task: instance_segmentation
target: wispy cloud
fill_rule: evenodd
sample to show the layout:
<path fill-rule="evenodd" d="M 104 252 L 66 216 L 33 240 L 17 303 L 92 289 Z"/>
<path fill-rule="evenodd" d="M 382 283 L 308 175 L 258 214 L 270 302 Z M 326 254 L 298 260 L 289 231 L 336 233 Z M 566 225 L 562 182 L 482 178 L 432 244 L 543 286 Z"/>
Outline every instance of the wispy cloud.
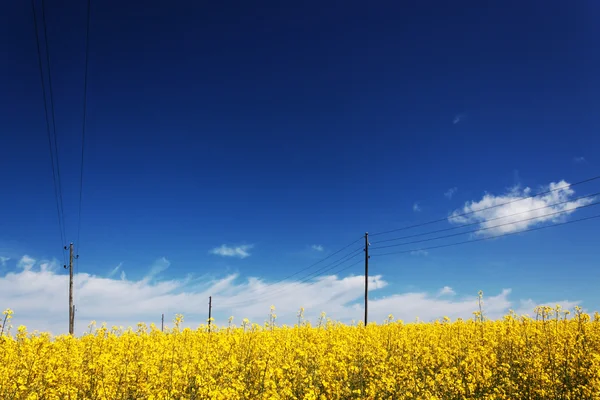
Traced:
<path fill-rule="evenodd" d="M 454 211 L 448 221 L 455 224 L 478 223 L 480 228 L 486 228 L 486 230 L 477 233 L 482 236 L 490 236 L 520 231 L 549 221 L 554 223 L 559 222 L 582 206 L 592 203 L 595 198 L 586 198 L 569 201 L 575 193 L 566 181 L 562 180 L 543 187 L 541 191 L 552 191 L 544 195 L 520 200 L 520 198 L 531 196 L 532 192 L 529 186 L 522 190 L 517 185 L 506 193 L 501 195 L 485 194 L 481 200 L 466 202 L 463 208 Z M 556 216 L 555 212 L 565 212 Z M 466 213 L 473 213 L 465 216 L 459 216 Z"/>
<path fill-rule="evenodd" d="M 457 192 L 458 188 L 457 187 L 453 187 L 449 189 L 444 193 L 444 196 L 449 199 L 451 199 L 456 192 Z"/>
<path fill-rule="evenodd" d="M 312 250 L 320 252 L 323 252 L 324 251 L 324 247 L 321 245 L 313 245 L 311 246 Z"/>
<path fill-rule="evenodd" d="M 150 268 L 149 272 L 146 275 L 144 279 L 148 280 L 154 278 L 169 267 L 171 263 L 165 257 L 161 257 L 154 262 Z"/>
<path fill-rule="evenodd" d="M 114 276 L 121 268 L 122 267 L 122 263 L 120 263 L 108 273 L 107 278 L 110 278 Z"/>
<path fill-rule="evenodd" d="M 10 257 L 8 257 L 0 256 L 0 267 L 4 267 L 6 266 L 6 262 L 10 260 Z"/>
<path fill-rule="evenodd" d="M 422 210 L 420 205 L 419 202 L 416 202 L 414 203 L 412 208 L 414 212 L 420 212 Z"/>
<path fill-rule="evenodd" d="M 453 120 L 453 124 L 457 124 L 465 119 L 466 115 L 464 114 L 456 114 Z"/>
<path fill-rule="evenodd" d="M 23 270 L 27 271 L 32 269 L 35 264 L 36 260 L 31 257 L 27 255 L 25 255 L 17 262 L 17 267 Z"/>
<path fill-rule="evenodd" d="M 429 253 L 427 251 L 423 250 L 415 250 L 410 252 L 411 255 L 422 256 L 427 256 Z"/>
<path fill-rule="evenodd" d="M 211 254 L 217 255 L 225 257 L 235 257 L 243 259 L 250 256 L 249 250 L 255 246 L 253 245 L 243 245 L 235 247 L 231 247 L 224 244 L 219 247 L 215 248 L 210 251 Z"/>
<path fill-rule="evenodd" d="M 438 293 L 439 296 L 454 295 L 456 294 L 454 290 L 450 287 L 448 286 L 444 286 Z"/>
<path fill-rule="evenodd" d="M 573 162 L 577 164 L 585 164 L 587 161 L 585 157 L 581 156 L 579 157 L 574 157 Z"/>
<path fill-rule="evenodd" d="M 332 319 L 344 322 L 359 321 L 363 314 L 362 300 L 365 276 L 324 276 L 307 281 L 299 279 L 273 283 L 258 277 L 242 278 L 235 274 L 195 280 L 186 279 L 127 280 L 123 274 L 120 279 L 106 278 L 86 273 L 77 273 L 75 279 L 77 310 L 75 325 L 77 334 L 84 332 L 90 321 L 106 322 L 108 326 L 135 326 L 137 322 L 159 323 L 162 312 L 169 319 L 177 313 L 185 315 L 185 326 L 195 326 L 206 321 L 205 310 L 198 305 L 206 304 L 208 296 L 212 296 L 214 317 L 217 324 L 225 324 L 230 315 L 234 315 L 237 321 L 247 318 L 258 323 L 263 322 L 271 304 L 277 307 L 278 321 L 283 324 L 294 324 L 298 307 L 305 307 L 307 320 L 315 321 L 323 310 Z M 14 310 L 14 326 L 25 325 L 31 330 L 49 331 L 55 334 L 64 333 L 68 322 L 64 307 L 67 300 L 68 275 L 61 270 L 43 269 L 41 265 L 0 275 L 0 303 Z M 451 318 L 470 318 L 477 307 L 476 287 L 472 295 L 458 296 L 449 286 L 435 292 L 414 291 L 379 295 L 381 289 L 391 284 L 380 275 L 369 277 L 370 292 L 369 313 L 373 321 L 382 322 L 390 312 L 397 318 L 407 321 L 430 320 L 447 316 Z M 510 289 L 505 289 L 496 294 L 485 298 L 485 312 L 490 319 L 501 318 L 511 308 L 517 308 L 518 312 L 531 314 L 536 303 L 530 299 L 514 303 L 509 299 Z M 580 303 L 577 301 L 549 302 L 570 308 Z"/>

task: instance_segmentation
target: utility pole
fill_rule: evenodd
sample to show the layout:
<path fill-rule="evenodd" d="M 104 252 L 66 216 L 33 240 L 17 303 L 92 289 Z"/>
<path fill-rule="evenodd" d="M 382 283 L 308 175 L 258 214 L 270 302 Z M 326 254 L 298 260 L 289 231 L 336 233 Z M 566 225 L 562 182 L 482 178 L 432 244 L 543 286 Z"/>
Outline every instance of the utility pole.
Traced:
<path fill-rule="evenodd" d="M 74 252 L 74 248 L 73 243 L 70 243 L 69 250 L 70 250 L 69 259 L 69 318 L 69 334 L 73 336 L 74 330 L 74 316 L 73 293 L 73 268 Z M 67 268 L 66 264 L 63 268 Z M 66 250 L 66 245 L 65 248 Z"/>
<path fill-rule="evenodd" d="M 208 329 L 210 333 L 211 320 L 212 304 L 212 296 L 209 296 L 209 305 L 208 322 Z"/>
<path fill-rule="evenodd" d="M 365 254 L 365 285 L 364 308 L 364 322 L 365 326 L 367 326 L 368 318 L 368 269 L 369 255 L 368 248 L 369 250 L 368 232 L 366 232 L 365 235 L 365 250 L 364 248 Z"/>
<path fill-rule="evenodd" d="M 161 317 L 161 332 L 164 332 L 164 312 Z"/>

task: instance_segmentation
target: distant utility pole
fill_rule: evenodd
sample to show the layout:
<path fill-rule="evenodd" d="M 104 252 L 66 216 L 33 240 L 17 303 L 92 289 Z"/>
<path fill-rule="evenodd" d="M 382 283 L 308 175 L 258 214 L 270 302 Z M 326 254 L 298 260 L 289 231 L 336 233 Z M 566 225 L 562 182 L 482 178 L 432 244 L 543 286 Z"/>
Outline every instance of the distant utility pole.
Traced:
<path fill-rule="evenodd" d="M 209 296 L 209 303 L 208 322 L 208 329 L 210 333 L 211 320 L 212 304 L 212 296 Z"/>
<path fill-rule="evenodd" d="M 73 303 L 73 268 L 74 252 L 74 248 L 73 243 L 70 243 L 69 250 L 70 250 L 69 261 L 69 267 L 68 265 L 69 271 L 69 334 L 72 335 L 74 334 L 74 315 L 75 311 Z M 67 268 L 66 264 L 63 268 Z"/>
<path fill-rule="evenodd" d="M 365 285 L 364 308 L 364 322 L 365 326 L 367 326 L 368 318 L 368 269 L 369 255 L 368 248 L 369 250 L 368 232 L 366 232 L 365 235 L 365 250 L 364 248 L 365 254 Z"/>
<path fill-rule="evenodd" d="M 161 332 L 164 332 L 164 312 L 161 316 Z"/>

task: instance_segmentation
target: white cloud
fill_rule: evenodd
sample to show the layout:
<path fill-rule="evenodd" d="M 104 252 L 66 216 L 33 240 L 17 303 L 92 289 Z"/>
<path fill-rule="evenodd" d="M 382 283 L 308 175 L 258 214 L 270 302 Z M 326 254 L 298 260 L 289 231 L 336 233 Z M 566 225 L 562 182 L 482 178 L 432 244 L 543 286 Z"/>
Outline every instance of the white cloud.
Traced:
<path fill-rule="evenodd" d="M 0 267 L 2 267 L 6 266 L 6 262 L 10 260 L 10 258 L 8 257 L 0 256 Z"/>
<path fill-rule="evenodd" d="M 254 247 L 254 245 L 243 245 L 235 247 L 230 247 L 224 244 L 219 247 L 213 249 L 209 252 L 212 254 L 218 255 L 226 257 L 237 257 L 242 259 L 250 256 L 251 254 L 247 251 Z"/>
<path fill-rule="evenodd" d="M 35 264 L 36 260 L 27 255 L 25 255 L 17 262 L 17 267 L 26 271 L 32 269 L 32 268 Z"/>
<path fill-rule="evenodd" d="M 421 206 L 420 208 L 419 202 L 416 202 L 414 203 L 412 208 L 414 212 L 420 212 L 421 210 Z"/>
<path fill-rule="evenodd" d="M 444 286 L 438 293 L 439 296 L 450 295 L 454 295 L 456 294 L 454 290 L 450 287 L 448 286 Z"/>
<path fill-rule="evenodd" d="M 75 277 L 76 333 L 85 332 L 90 321 L 106 322 L 108 326 L 134 326 L 139 322 L 159 324 L 162 312 L 169 321 L 177 312 L 185 316 L 185 326 L 196 326 L 206 320 L 208 296 L 212 296 L 213 314 L 217 324 L 224 324 L 232 314 L 238 324 L 245 317 L 257 323 L 265 322 L 271 304 L 275 305 L 279 323 L 294 324 L 298 308 L 304 306 L 306 318 L 314 322 L 322 310 L 330 318 L 344 322 L 362 320 L 364 276 L 327 276 L 307 282 L 299 280 L 271 284 L 254 276 L 242 280 L 237 274 L 215 278 L 152 280 L 127 280 L 122 272 L 122 279 L 111 279 L 79 272 Z M 23 269 L 0 276 L 0 304 L 14 310 L 13 326 L 26 325 L 29 330 L 49 331 L 55 334 L 63 333 L 67 330 L 68 276 L 61 268 L 55 269 L 34 268 Z M 477 294 L 461 297 L 457 295 L 441 297 L 439 293 L 450 294 L 450 287 L 434 293 L 414 292 L 399 293 L 386 296 L 378 295 L 379 291 L 390 284 L 380 275 L 370 277 L 370 292 L 369 311 L 370 321 L 382 322 L 391 313 L 398 319 L 413 321 L 417 318 L 427 321 L 445 316 L 452 318 L 470 318 L 477 307 Z M 488 318 L 499 318 L 506 314 L 513 304 L 509 299 L 510 290 L 506 289 L 493 296 L 485 297 L 484 310 Z M 520 312 L 533 313 L 532 300 L 517 303 Z M 580 302 L 562 302 L 570 307 Z"/>
<path fill-rule="evenodd" d="M 424 256 L 430 255 L 429 254 L 427 251 L 423 250 L 415 250 L 410 252 L 411 255 Z"/>
<path fill-rule="evenodd" d="M 487 229 L 477 233 L 481 236 L 491 236 L 520 231 L 545 222 L 559 222 L 578 208 L 594 202 L 594 198 L 588 198 L 573 200 L 574 191 L 565 180 L 556 183 L 552 182 L 541 191 L 555 190 L 544 195 L 515 201 L 520 198 L 533 195 L 529 187 L 522 190 L 517 186 L 502 195 L 485 194 L 481 200 L 466 202 L 463 208 L 455 211 L 449 216 L 449 222 L 457 224 L 474 223 L 479 223 L 478 227 Z M 473 213 L 465 216 L 459 216 L 466 213 Z M 551 215 L 563 211 L 559 215 Z"/>
<path fill-rule="evenodd" d="M 457 187 L 453 187 L 449 189 L 443 195 L 449 199 L 451 199 L 456 192 L 457 192 L 458 188 Z"/>
<path fill-rule="evenodd" d="M 321 245 L 312 245 L 311 248 L 316 251 L 321 252 L 325 251 L 324 250 L 324 247 Z"/>
<path fill-rule="evenodd" d="M 577 164 L 584 164 L 588 161 L 582 156 L 578 157 L 574 157 L 573 162 Z"/>

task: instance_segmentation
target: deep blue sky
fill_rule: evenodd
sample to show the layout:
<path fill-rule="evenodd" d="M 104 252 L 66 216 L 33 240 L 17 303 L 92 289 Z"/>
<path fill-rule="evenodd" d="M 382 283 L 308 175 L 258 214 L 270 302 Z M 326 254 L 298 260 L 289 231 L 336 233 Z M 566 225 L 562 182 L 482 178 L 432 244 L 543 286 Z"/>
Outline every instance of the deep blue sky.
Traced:
<path fill-rule="evenodd" d="M 488 192 L 499 195 L 515 183 L 535 188 L 564 179 L 570 183 L 593 176 L 598 172 L 600 84 L 600 7 L 593 1 L 411 2 L 291 2 L 92 1 L 88 115 L 79 269 L 102 276 L 121 262 L 129 277 L 141 278 L 156 258 L 170 259 L 169 277 L 233 271 L 274 280 L 315 260 L 308 247 L 318 243 L 331 252 L 363 234 L 439 218 Z M 6 2 L 0 17 L 0 186 L 0 253 L 14 260 L 26 253 L 37 258 L 61 257 L 31 7 L 29 2 Z M 584 299 L 590 306 L 600 303 L 592 288 L 598 277 L 597 227 L 594 221 L 499 240 L 430 252 L 429 257 L 407 256 L 373 260 L 372 273 L 382 273 L 391 284 L 390 293 L 415 287 L 430 291 L 445 285 L 471 293 L 482 287 L 494 292 L 503 287 L 513 288 L 519 297 Z M 48 31 L 68 240 L 76 240 L 86 2 L 67 0 L 46 0 Z M 246 259 L 221 258 L 208 252 L 219 245 L 255 245 Z M 600 190 L 598 182 L 576 190 L 577 195 Z M 442 194 L 452 186 L 459 189 L 450 201 Z M 422 211 L 412 211 L 418 201 Z"/>

